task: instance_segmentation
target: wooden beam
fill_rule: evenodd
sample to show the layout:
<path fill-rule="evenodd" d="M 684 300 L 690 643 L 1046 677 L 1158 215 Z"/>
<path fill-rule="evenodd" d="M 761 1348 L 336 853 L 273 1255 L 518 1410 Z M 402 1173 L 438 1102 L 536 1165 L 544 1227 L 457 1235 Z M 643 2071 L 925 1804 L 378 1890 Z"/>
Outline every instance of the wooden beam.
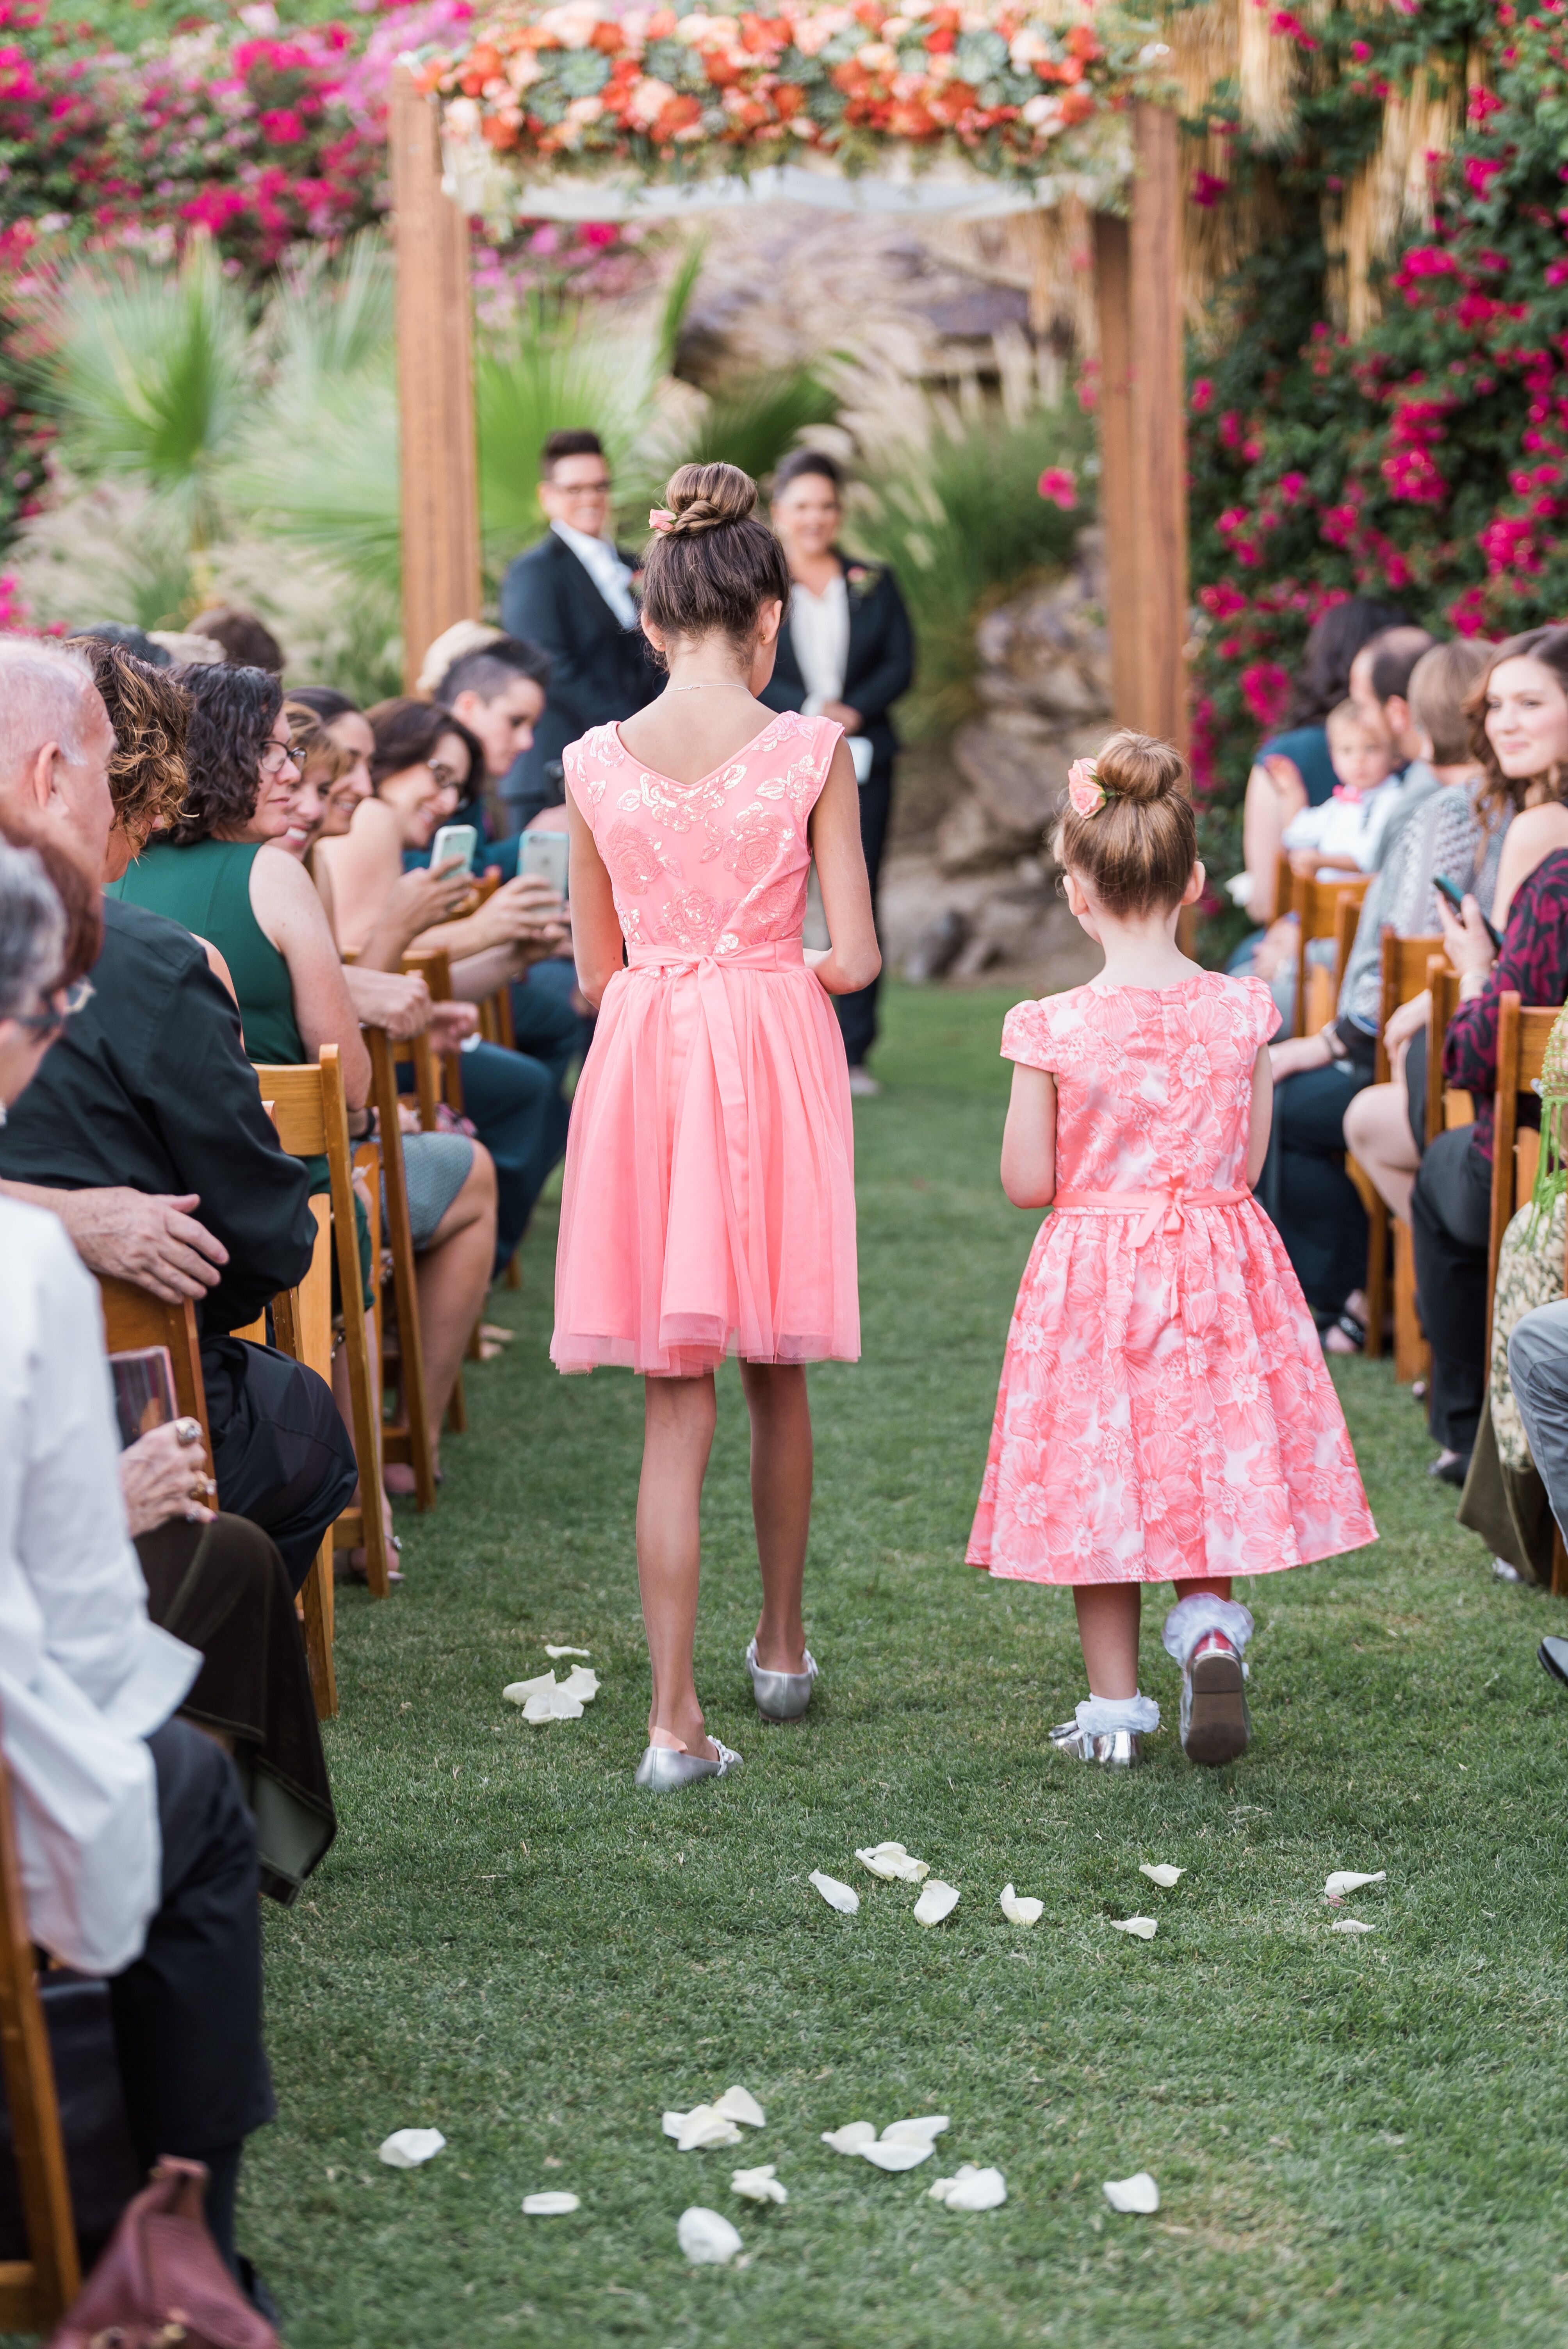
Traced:
<path fill-rule="evenodd" d="M 1118 720 L 1188 747 L 1188 703 L 1185 648 L 1189 626 L 1184 369 L 1181 301 L 1181 193 L 1178 121 L 1171 109 L 1141 101 L 1135 110 L 1136 171 L 1130 221 L 1097 217 L 1096 245 L 1101 372 L 1101 499 L 1107 540 L 1113 703 Z"/>
<path fill-rule="evenodd" d="M 400 63 L 394 70 L 390 121 L 394 230 L 396 242 L 405 678 L 411 690 L 428 645 L 455 621 L 480 616 L 481 598 L 468 222 L 459 206 L 443 192 L 436 101 L 418 93 L 411 67 Z"/>

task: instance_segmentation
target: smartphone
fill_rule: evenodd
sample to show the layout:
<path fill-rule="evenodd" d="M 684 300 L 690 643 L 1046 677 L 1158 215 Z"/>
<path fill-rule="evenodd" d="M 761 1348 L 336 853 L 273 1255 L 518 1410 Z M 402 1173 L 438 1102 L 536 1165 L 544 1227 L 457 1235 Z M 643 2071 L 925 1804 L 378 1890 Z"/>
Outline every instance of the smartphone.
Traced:
<path fill-rule="evenodd" d="M 518 868 L 520 875 L 538 875 L 549 881 L 556 895 L 564 900 L 568 897 L 569 859 L 569 835 L 563 831 L 539 829 L 524 832 L 521 838 Z"/>
<path fill-rule="evenodd" d="M 1464 894 L 1452 882 L 1442 876 L 1434 876 L 1433 885 L 1461 919 Z M 1494 949 L 1501 949 L 1501 936 L 1491 922 L 1483 916 L 1483 926 Z"/>
<path fill-rule="evenodd" d="M 447 824 L 438 828 L 433 838 L 430 854 L 430 870 L 435 871 L 454 859 L 460 859 L 465 871 L 471 874 L 479 842 L 478 827 L 470 824 Z"/>
<path fill-rule="evenodd" d="M 156 1346 L 108 1355 L 116 1413 L 123 1449 L 157 1427 L 172 1421 L 177 1416 L 170 1351 L 167 1346 Z"/>

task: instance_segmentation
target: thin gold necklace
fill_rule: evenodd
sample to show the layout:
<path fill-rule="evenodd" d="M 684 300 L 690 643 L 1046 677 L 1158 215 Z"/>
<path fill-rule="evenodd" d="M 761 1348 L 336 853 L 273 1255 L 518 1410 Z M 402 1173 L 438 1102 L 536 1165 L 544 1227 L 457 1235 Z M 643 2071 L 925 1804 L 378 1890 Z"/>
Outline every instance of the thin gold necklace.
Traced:
<path fill-rule="evenodd" d="M 668 689 L 674 692 L 682 693 L 703 689 L 709 687 L 726 687 L 750 692 L 749 686 L 738 680 L 699 680 L 692 684 L 678 686 L 672 685 Z"/>

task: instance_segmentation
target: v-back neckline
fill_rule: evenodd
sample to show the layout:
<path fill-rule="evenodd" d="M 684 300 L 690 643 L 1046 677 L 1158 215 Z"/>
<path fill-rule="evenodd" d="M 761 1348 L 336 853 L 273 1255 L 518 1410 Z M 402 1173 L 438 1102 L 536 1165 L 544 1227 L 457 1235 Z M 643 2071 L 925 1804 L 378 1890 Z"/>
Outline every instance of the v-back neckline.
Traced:
<path fill-rule="evenodd" d="M 725 759 L 689 783 L 686 782 L 636 757 L 624 743 L 620 732 L 620 721 L 610 721 L 609 728 L 623 756 L 644 771 L 655 775 L 679 791 L 694 791 L 721 773 L 763 740 L 782 716 L 799 714 L 789 712 L 775 712 L 760 730 Z"/>

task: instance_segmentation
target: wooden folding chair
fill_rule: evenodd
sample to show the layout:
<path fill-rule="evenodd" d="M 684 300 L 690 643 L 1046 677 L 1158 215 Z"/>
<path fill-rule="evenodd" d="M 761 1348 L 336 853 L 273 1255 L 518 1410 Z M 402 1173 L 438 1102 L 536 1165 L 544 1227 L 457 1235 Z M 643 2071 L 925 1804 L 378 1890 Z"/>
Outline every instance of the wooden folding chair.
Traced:
<path fill-rule="evenodd" d="M 1295 879 L 1294 908 L 1299 919 L 1293 1033 L 1298 1037 L 1325 1025 L 1334 1015 L 1343 968 L 1355 937 L 1361 904 L 1372 876 L 1357 875 L 1334 881 Z M 1336 958 L 1329 968 L 1308 963 L 1308 947 L 1320 940 L 1333 940 Z"/>
<path fill-rule="evenodd" d="M 52 2061 L 21 1887 L 9 1778 L 0 1753 L 0 2054 L 30 2257 L 0 2262 L 0 2333 L 50 2333 L 81 2288 L 78 2256 Z"/>
<path fill-rule="evenodd" d="M 1516 991 L 1505 991 L 1499 999 L 1486 1323 L 1486 1343 L 1489 1375 L 1492 1346 L 1495 1292 L 1501 1245 L 1509 1222 L 1533 1193 L 1541 1145 L 1540 1132 L 1518 1124 L 1520 1096 L 1532 1090 L 1543 1073 L 1548 1042 L 1563 1007 L 1524 1008 Z M 1553 1595 L 1568 1596 L 1568 1553 L 1561 1529 L 1554 1521 L 1551 1580 Z M 1568 1263 L 1564 1264 L 1564 1288 L 1568 1294 Z"/>
<path fill-rule="evenodd" d="M 337 1710 L 332 1652 L 335 1612 L 332 1561 L 335 1547 L 364 1547 L 369 1588 L 376 1599 L 388 1595 L 389 1578 L 380 1502 L 379 1416 L 366 1340 L 346 1100 L 337 1048 L 327 1044 L 315 1065 L 263 1067 L 257 1071 L 283 1147 L 295 1157 L 326 1156 L 330 1189 L 311 1199 L 319 1234 L 312 1266 L 297 1289 L 283 1292 L 273 1305 L 274 1334 L 279 1349 L 331 1381 L 332 1366 L 330 1268 L 335 1249 L 342 1303 L 355 1448 L 359 1465 L 362 1506 L 345 1511 L 317 1553 L 303 1593 L 307 1647 L 319 1712 L 325 1716 Z"/>
<path fill-rule="evenodd" d="M 433 1001 L 453 1000 L 449 955 L 443 949 L 414 947 L 402 957 L 401 968 L 406 975 L 423 975 Z M 454 1050 L 433 1054 L 425 1038 L 426 1056 L 438 1064 L 441 1097 L 455 1116 L 464 1113 L 459 1056 Z M 421 1093 L 421 1124 L 431 1131 L 436 1123 L 435 1102 L 430 1102 L 428 1118 Z M 412 1055 L 417 1073 L 421 1057 L 416 1048 Z"/>
<path fill-rule="evenodd" d="M 1375 1359 L 1382 1356 L 1388 1297 L 1388 1276 L 1391 1237 L 1394 1271 L 1395 1375 L 1398 1383 L 1424 1374 L 1419 1365 L 1401 1371 L 1401 1363 L 1427 1353 L 1415 1309 L 1413 1266 L 1408 1227 L 1391 1215 L 1387 1203 L 1368 1183 L 1364 1190 L 1368 1214 L 1367 1319 L 1367 1355 Z M 1387 1083 L 1393 1072 L 1383 1034 L 1395 1010 L 1424 991 L 1428 962 L 1441 947 L 1441 937 L 1402 938 L 1390 929 L 1383 933 L 1374 1082 Z M 1346 1163 L 1360 1189 L 1366 1181 L 1351 1157 Z"/>
<path fill-rule="evenodd" d="M 1428 988 L 1430 997 L 1428 1040 L 1428 1104 L 1425 1139 L 1429 1143 L 1439 1133 L 1474 1123 L 1474 1102 L 1467 1090 L 1445 1086 L 1443 1072 L 1444 1044 L 1448 1028 L 1460 1003 L 1459 978 L 1445 956 L 1434 956 L 1428 963 Z"/>
<path fill-rule="evenodd" d="M 397 1416 L 382 1420 L 383 1457 L 412 1467 L 417 1507 L 423 1513 L 435 1505 L 436 1490 L 421 1340 L 415 1259 L 404 1165 L 396 1071 L 391 1043 L 384 1029 L 366 1028 L 362 1030 L 371 1061 L 371 1098 L 377 1118 L 381 1167 L 386 1189 L 387 1245 L 391 1257 L 396 1343 L 387 1330 L 385 1313 L 380 1314 L 382 1388 L 395 1384 L 400 1404 Z"/>
<path fill-rule="evenodd" d="M 171 1305 L 129 1281 L 112 1277 L 98 1278 L 108 1353 L 119 1353 L 156 1346 L 167 1347 L 171 1361 L 176 1403 L 180 1415 L 198 1420 L 210 1460 L 211 1448 L 194 1306 L 190 1299 Z"/>

